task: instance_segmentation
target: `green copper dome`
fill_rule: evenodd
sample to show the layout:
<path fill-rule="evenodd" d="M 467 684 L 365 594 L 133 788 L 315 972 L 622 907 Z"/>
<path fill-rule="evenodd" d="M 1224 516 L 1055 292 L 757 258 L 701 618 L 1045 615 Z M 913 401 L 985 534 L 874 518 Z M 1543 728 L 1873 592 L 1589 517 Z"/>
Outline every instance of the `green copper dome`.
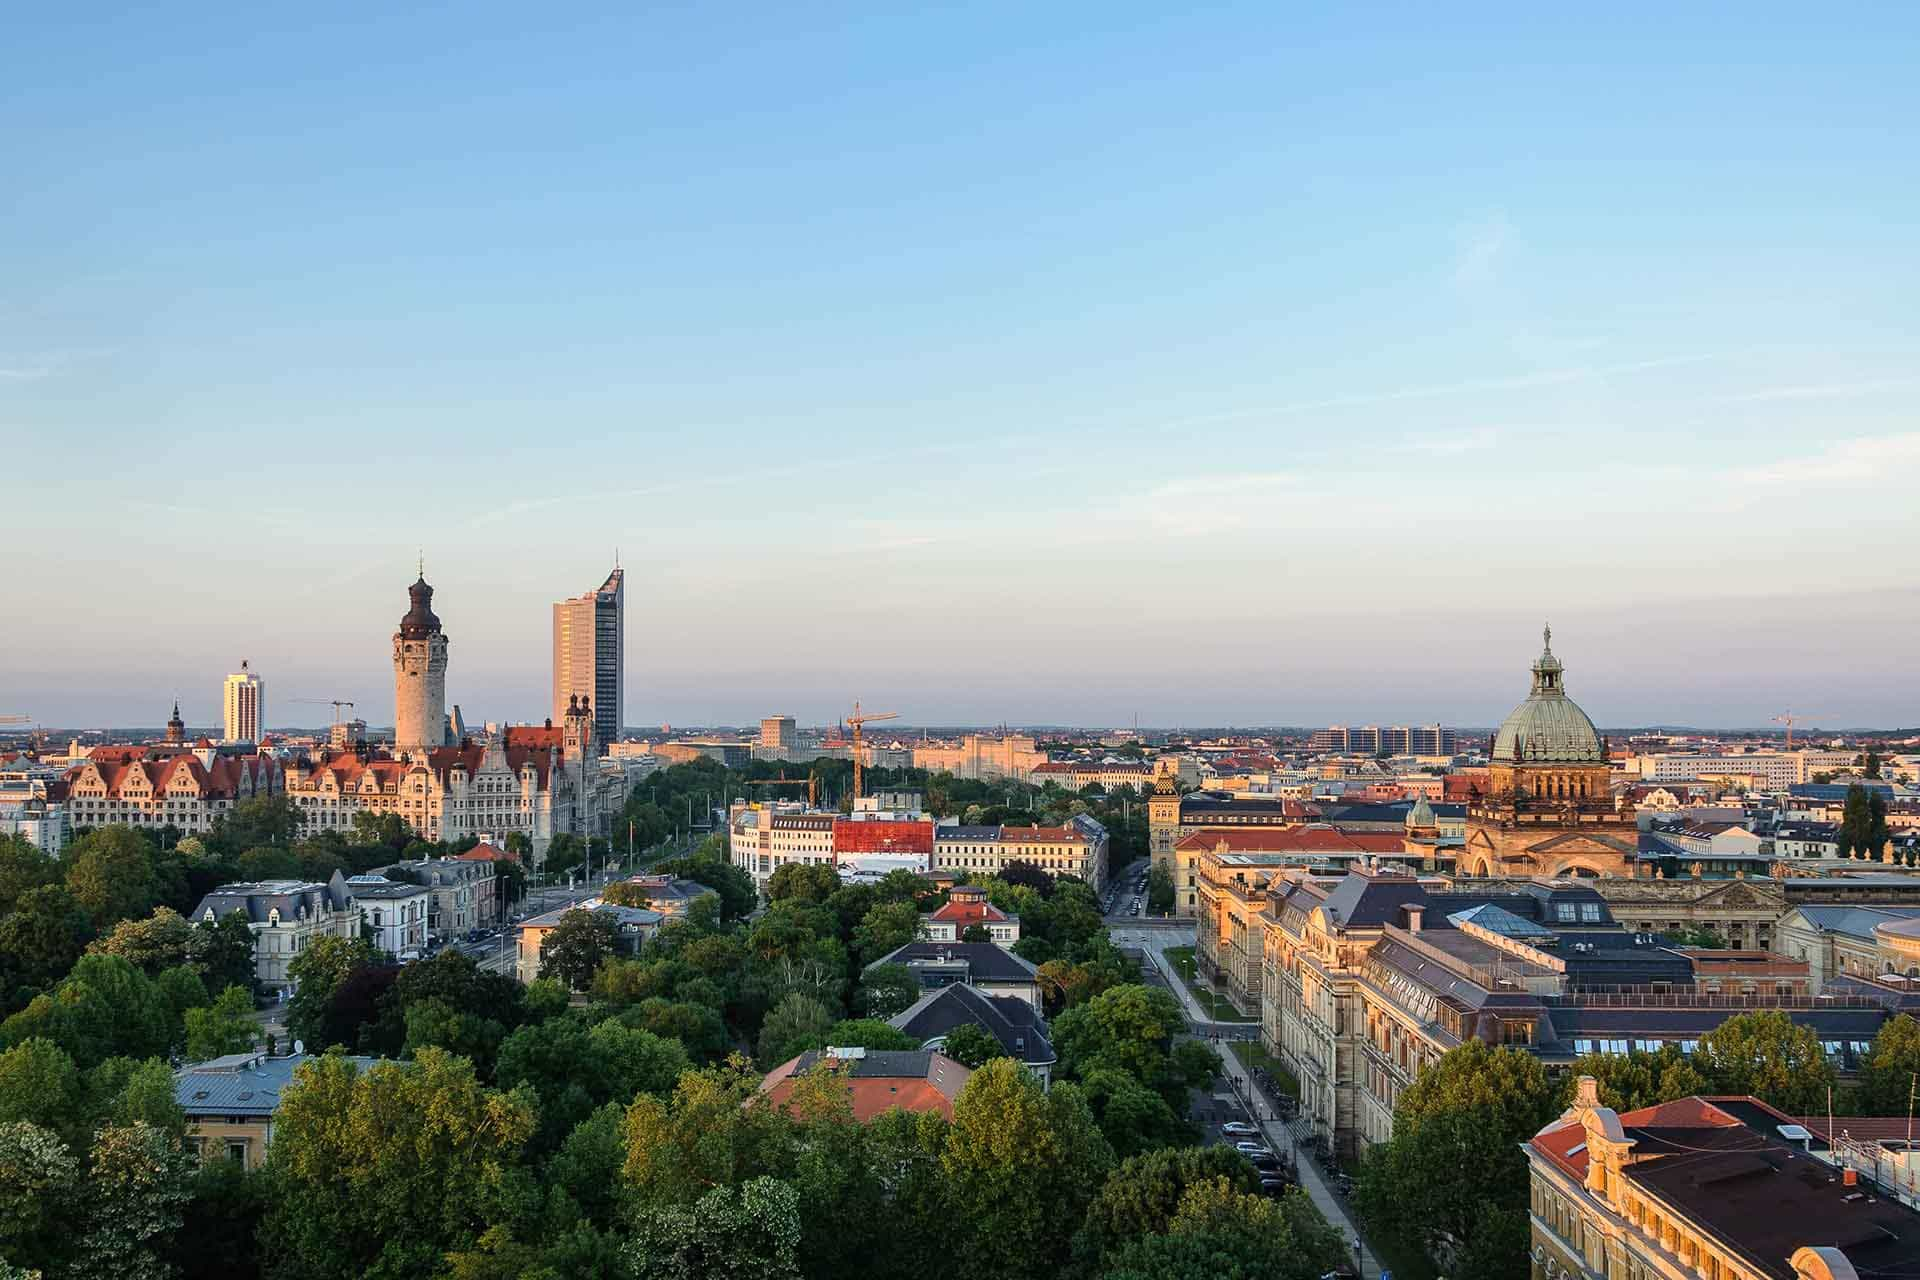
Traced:
<path fill-rule="evenodd" d="M 1496 734 L 1492 755 L 1494 762 L 1506 764 L 1605 764 L 1605 754 L 1598 732 L 1589 717 L 1564 693 L 1562 665 L 1550 650 L 1551 630 L 1545 629 L 1545 650 L 1533 666 L 1533 686 L 1528 698 L 1509 715 Z"/>

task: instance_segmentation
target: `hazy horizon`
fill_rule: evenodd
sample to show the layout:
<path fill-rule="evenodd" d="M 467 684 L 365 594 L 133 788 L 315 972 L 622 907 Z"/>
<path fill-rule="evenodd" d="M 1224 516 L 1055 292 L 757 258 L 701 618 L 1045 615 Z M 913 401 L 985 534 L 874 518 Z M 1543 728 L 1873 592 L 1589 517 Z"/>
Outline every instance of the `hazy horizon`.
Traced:
<path fill-rule="evenodd" d="M 627 569 L 628 724 L 747 722 L 781 710 L 824 723 L 861 701 L 920 722 L 1131 724 L 1497 723 L 1525 693 L 1542 621 L 1552 620 L 1570 691 L 1598 724 L 1762 725 L 1786 710 L 1830 724 L 1920 724 L 1910 640 L 1919 631 L 1920 261 L 1911 241 L 1920 177 L 1886 146 L 1920 105 L 1914 10 L 1849 21 L 1789 8 L 1736 24 L 1705 10 L 1398 12 L 986 4 L 947 12 L 513 10 L 270 13 L 238 6 L 93 17 L 44 8 L 9 29 L 9 200 L 0 217 L 0 451 L 15 478 L 2 507 L 13 591 L 0 615 L 0 713 L 79 723 L 217 719 L 221 678 L 247 657 L 268 681 L 268 720 L 284 724 L 291 698 L 351 698 L 371 723 L 392 719 L 389 641 L 420 551 L 452 644 L 447 696 L 474 722 L 548 715 L 550 603 L 600 583 L 617 549 Z"/>

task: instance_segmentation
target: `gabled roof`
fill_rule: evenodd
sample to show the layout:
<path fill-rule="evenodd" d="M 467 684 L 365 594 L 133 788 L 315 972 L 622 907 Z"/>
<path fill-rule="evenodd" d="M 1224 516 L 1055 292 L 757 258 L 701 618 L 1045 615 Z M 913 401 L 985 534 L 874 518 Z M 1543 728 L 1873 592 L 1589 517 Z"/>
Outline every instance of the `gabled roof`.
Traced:
<path fill-rule="evenodd" d="M 1407 876 L 1375 873 L 1356 868 L 1340 881 L 1321 905 L 1334 924 L 1343 927 L 1372 927 L 1401 922 L 1403 906 L 1412 905 L 1426 907 L 1427 893 L 1417 880 Z"/>
<path fill-rule="evenodd" d="M 990 942 L 939 942 L 916 940 L 869 964 L 868 970 L 880 964 L 930 965 L 950 963 L 966 968 L 968 981 L 1018 983 L 1033 982 L 1037 976 L 1037 967 L 1011 951 Z"/>
<path fill-rule="evenodd" d="M 272 1058 L 263 1053 L 234 1054 L 181 1068 L 175 1074 L 175 1100 L 189 1117 L 223 1115 L 269 1116 L 277 1108 L 281 1096 L 300 1066 L 317 1058 L 305 1053 Z M 362 1072 L 379 1059 L 349 1056 L 345 1059 Z"/>
<path fill-rule="evenodd" d="M 888 1021 L 891 1026 L 926 1043 L 941 1038 L 963 1025 L 975 1025 L 993 1035 L 1010 1056 L 1030 1065 L 1048 1065 L 1057 1060 L 1044 1020 L 1028 1001 L 1015 997 L 992 997 L 965 983 L 958 983 L 931 992 Z"/>
<path fill-rule="evenodd" d="M 936 1111 L 951 1119 L 954 1105 L 972 1070 L 936 1051 L 853 1050 L 851 1056 L 838 1056 L 831 1050 L 806 1052 L 770 1071 L 758 1088 L 778 1107 L 790 1098 L 795 1080 L 824 1062 L 833 1070 L 844 1076 L 855 1119 L 865 1122 L 897 1107 L 912 1112 Z"/>

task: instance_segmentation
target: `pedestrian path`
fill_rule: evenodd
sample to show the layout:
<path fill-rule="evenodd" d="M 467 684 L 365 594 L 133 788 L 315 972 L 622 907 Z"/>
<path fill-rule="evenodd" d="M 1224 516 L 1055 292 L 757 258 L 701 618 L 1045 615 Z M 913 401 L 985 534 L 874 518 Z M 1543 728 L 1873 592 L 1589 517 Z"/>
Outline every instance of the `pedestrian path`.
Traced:
<path fill-rule="evenodd" d="M 1346 1203 L 1335 1195 L 1309 1154 L 1300 1149 L 1287 1125 L 1277 1118 L 1277 1108 L 1252 1079 L 1245 1065 L 1223 1045 L 1221 1055 L 1224 1067 L 1235 1094 L 1259 1128 L 1271 1149 L 1278 1153 L 1290 1153 L 1301 1187 L 1330 1224 L 1336 1227 L 1348 1241 L 1358 1247 L 1361 1280 L 1380 1280 L 1380 1267 L 1372 1250 L 1366 1247 Z M 1157 949 L 1147 948 L 1146 953 L 1182 1006 L 1198 1033 L 1211 1039 L 1228 1024 L 1214 1024 L 1183 981 Z"/>

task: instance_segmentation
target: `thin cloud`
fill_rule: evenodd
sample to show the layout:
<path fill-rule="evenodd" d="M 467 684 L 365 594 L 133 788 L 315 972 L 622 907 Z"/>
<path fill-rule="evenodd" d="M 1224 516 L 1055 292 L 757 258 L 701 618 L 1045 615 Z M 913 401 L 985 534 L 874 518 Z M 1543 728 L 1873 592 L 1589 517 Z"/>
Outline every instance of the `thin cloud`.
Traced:
<path fill-rule="evenodd" d="M 1912 480 L 1920 470 L 1920 432 L 1873 437 L 1860 437 L 1831 444 L 1821 452 L 1737 470 L 1730 477 L 1734 483 L 1752 487 L 1806 486 Z"/>
<path fill-rule="evenodd" d="M 1497 429 L 1484 427 L 1464 431 L 1413 437 L 1406 440 L 1403 446 L 1406 451 L 1434 456 L 1453 456 L 1490 449 L 1498 443 L 1501 434 Z"/>
<path fill-rule="evenodd" d="M 1744 403 L 1852 397 L 1920 385 L 1920 378 L 1907 377 L 1838 383 L 1775 387 L 1716 398 L 1718 403 Z"/>
<path fill-rule="evenodd" d="M 1229 411 L 1174 420 L 1160 424 L 1156 430 L 1167 431 L 1247 419 L 1293 417 L 1323 410 L 1446 397 L 1479 392 L 1513 390 L 1557 385 L 1715 361 L 1723 358 L 1719 352 L 1657 358 L 1599 366 L 1573 366 L 1515 375 L 1397 389 L 1383 392 L 1355 393 L 1286 404 Z"/>
<path fill-rule="evenodd" d="M 1503 213 L 1470 229 L 1463 235 L 1454 260 L 1453 277 L 1457 285 L 1468 286 L 1486 283 L 1494 277 L 1510 236 L 1511 226 Z"/>
<path fill-rule="evenodd" d="M 51 375 L 52 369 L 48 366 L 18 366 L 14 367 L 0 367 L 0 379 L 15 381 L 37 380 Z"/>

